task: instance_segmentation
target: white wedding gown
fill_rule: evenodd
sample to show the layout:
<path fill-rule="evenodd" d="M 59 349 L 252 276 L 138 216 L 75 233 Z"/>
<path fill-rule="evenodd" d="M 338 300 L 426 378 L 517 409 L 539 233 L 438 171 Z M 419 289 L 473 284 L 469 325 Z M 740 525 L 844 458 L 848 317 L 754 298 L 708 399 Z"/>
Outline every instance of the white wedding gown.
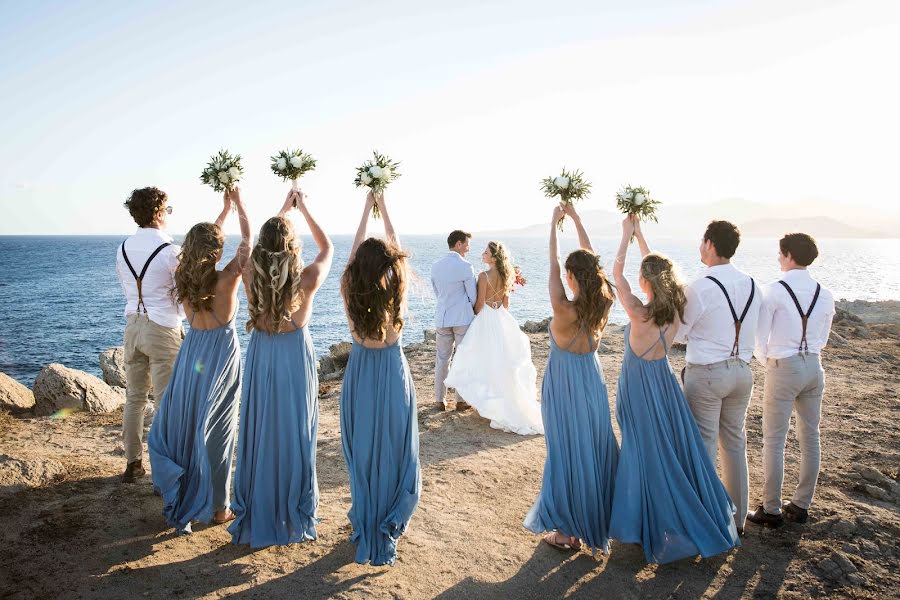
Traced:
<path fill-rule="evenodd" d="M 462 398 L 476 409 L 481 416 L 490 419 L 491 427 L 523 435 L 544 434 L 540 405 L 537 401 L 536 370 L 532 362 L 529 338 L 520 329 L 516 321 L 505 308 L 485 305 L 472 322 L 456 350 L 445 384 L 455 389 Z"/>

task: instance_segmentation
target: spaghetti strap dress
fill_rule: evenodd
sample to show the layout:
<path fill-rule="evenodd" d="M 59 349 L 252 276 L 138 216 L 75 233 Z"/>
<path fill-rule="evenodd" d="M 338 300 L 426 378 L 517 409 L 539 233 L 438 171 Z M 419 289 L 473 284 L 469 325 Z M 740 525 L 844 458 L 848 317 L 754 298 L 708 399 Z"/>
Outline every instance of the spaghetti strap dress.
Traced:
<path fill-rule="evenodd" d="M 340 403 L 341 434 L 343 451 L 349 474 L 351 493 L 351 506 L 348 517 L 352 527 L 351 542 L 356 545 L 355 562 L 376 565 L 391 565 L 396 561 L 398 539 L 404 534 L 420 499 L 421 489 L 418 430 L 415 391 L 408 364 L 398 340 L 383 348 L 368 348 L 354 340 L 344 377 Z"/>
<path fill-rule="evenodd" d="M 625 353 L 618 382 L 616 415 L 622 436 L 622 445 L 613 503 L 611 537 L 621 542 L 642 544 L 648 563 L 667 563 L 693 556 L 709 557 L 726 551 L 740 544 L 733 516 L 736 510 L 712 464 L 682 390 L 666 356 L 651 361 L 643 358 L 661 342 L 666 353 L 665 331 L 661 329 L 659 340 L 641 355 L 635 355 L 630 343 L 630 324 L 625 328 Z"/>
<path fill-rule="evenodd" d="M 161 398 L 159 411 L 154 420 L 148 438 L 148 445 L 153 484 L 163 499 L 163 513 L 168 524 L 181 533 L 191 533 L 191 521 L 210 522 L 214 512 L 228 509 L 230 502 L 231 474 L 240 388 L 240 346 L 235 325 L 235 316 L 223 324 L 210 312 L 219 326 L 208 330 L 190 328 L 177 355 L 170 381 Z"/>
<path fill-rule="evenodd" d="M 319 495 L 316 472 L 316 447 L 318 424 L 318 378 L 312 341 L 306 326 L 296 327 L 293 331 L 272 334 L 258 329 L 252 332 L 246 358 L 242 394 L 233 511 L 237 517 L 228 529 L 235 544 L 248 544 L 253 548 L 289 544 L 317 538 L 316 524 Z"/>
<path fill-rule="evenodd" d="M 608 552 L 610 520 L 619 449 L 612 428 L 606 384 L 593 339 L 589 336 L 591 351 L 584 353 L 568 352 L 581 331 L 566 348 L 559 347 L 550 332 L 551 347 L 542 385 L 541 410 L 545 433 L 546 456 L 540 493 L 524 521 L 524 527 L 535 534 L 551 531 L 578 538 L 594 551 Z"/>

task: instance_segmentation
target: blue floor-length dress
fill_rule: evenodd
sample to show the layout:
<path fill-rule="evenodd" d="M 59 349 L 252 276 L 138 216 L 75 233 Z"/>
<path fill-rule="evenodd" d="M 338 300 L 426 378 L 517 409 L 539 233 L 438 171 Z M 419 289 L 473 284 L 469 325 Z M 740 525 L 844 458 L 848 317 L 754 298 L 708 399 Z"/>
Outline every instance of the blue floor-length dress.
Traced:
<path fill-rule="evenodd" d="M 630 347 L 630 325 L 625 328 L 625 352 L 617 389 L 617 419 L 622 435 L 622 446 L 613 504 L 611 537 L 622 542 L 642 544 L 648 562 L 666 563 L 698 555 L 706 557 L 720 553 L 740 544 L 733 516 L 735 509 L 708 455 L 686 399 L 666 356 L 655 360 L 642 359 L 655 345 L 639 356 Z M 664 331 L 660 331 L 660 339 L 666 352 Z"/>
<path fill-rule="evenodd" d="M 349 473 L 352 503 L 348 515 L 352 528 L 351 540 L 356 546 L 355 562 L 376 565 L 392 565 L 396 559 L 398 539 L 405 531 L 420 498 L 421 489 L 419 446 L 415 390 L 399 339 L 385 348 L 368 348 L 357 342 L 353 343 L 343 382 L 340 404 L 341 432 L 343 451 Z"/>
<path fill-rule="evenodd" d="M 233 543 L 249 545 L 255 548 L 317 539 L 316 525 L 319 494 L 316 473 L 316 445 L 318 425 L 318 379 L 312 341 L 305 325 L 289 332 L 272 333 L 256 330 L 252 332 L 245 362 L 240 419 L 233 509 L 236 518 L 229 528 Z"/>
<path fill-rule="evenodd" d="M 536 534 L 555 530 L 564 535 L 576 537 L 594 551 L 608 552 L 609 528 L 619 449 L 612 428 L 606 385 L 597 352 L 573 353 L 558 346 L 550 333 L 551 348 L 543 380 L 541 406 L 545 431 L 546 457 L 540 494 L 524 520 L 524 527 Z"/>
<path fill-rule="evenodd" d="M 191 533 L 191 521 L 210 522 L 215 511 L 227 509 L 230 503 L 231 474 L 240 384 L 240 346 L 233 319 L 210 330 L 189 329 L 178 353 L 169 383 L 163 394 L 148 437 L 148 445 L 153 484 L 163 498 L 163 513 L 168 523 L 182 533 Z"/>

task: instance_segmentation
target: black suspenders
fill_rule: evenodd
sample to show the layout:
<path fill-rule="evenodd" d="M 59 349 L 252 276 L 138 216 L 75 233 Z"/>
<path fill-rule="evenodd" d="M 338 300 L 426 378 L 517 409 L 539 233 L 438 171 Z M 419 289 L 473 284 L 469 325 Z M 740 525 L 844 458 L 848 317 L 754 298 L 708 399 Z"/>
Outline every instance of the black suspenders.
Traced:
<path fill-rule="evenodd" d="M 136 280 L 138 295 L 138 313 L 143 307 L 143 313 L 147 313 L 146 307 L 144 304 L 142 294 L 142 280 L 145 275 L 150 264 L 159 253 L 165 248 L 171 244 L 167 242 L 162 244 L 154 250 L 145 263 L 139 276 L 133 267 L 125 251 L 124 241 L 121 246 L 121 247 L 123 257 L 129 269 Z"/>
<path fill-rule="evenodd" d="M 784 281 L 780 280 L 779 282 L 786 290 L 792 299 L 797 310 L 800 315 L 802 322 L 802 335 L 800 344 L 798 348 L 799 352 L 808 352 L 807 333 L 807 329 L 808 319 L 817 302 L 821 289 L 821 285 L 817 283 L 815 292 L 811 303 L 805 314 L 792 288 Z"/>
<path fill-rule="evenodd" d="M 733 317 L 735 330 L 735 339 L 730 357 L 735 357 L 739 356 L 739 337 L 743 321 L 745 318 L 753 301 L 755 293 L 755 282 L 751 277 L 751 291 L 746 305 L 740 317 L 738 317 L 732 302 L 725 288 L 721 282 L 714 277 L 708 275 L 706 278 L 711 280 L 719 287 L 726 298 Z"/>

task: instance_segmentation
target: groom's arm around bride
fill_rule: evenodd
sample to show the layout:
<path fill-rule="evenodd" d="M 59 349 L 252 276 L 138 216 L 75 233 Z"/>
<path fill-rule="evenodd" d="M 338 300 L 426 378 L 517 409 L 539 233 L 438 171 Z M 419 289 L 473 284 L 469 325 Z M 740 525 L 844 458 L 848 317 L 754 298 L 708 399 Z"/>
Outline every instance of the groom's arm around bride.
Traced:
<path fill-rule="evenodd" d="M 446 410 L 446 387 L 444 383 L 455 347 L 461 342 L 469 325 L 474 317 L 473 307 L 477 298 L 475 271 L 472 265 L 464 258 L 469 250 L 469 242 L 471 234 L 456 229 L 448 236 L 448 253 L 432 265 L 431 279 L 436 298 L 435 315 L 436 341 L 435 384 L 435 400 L 439 409 Z M 467 408 L 467 404 L 458 397 L 457 410 Z"/>

